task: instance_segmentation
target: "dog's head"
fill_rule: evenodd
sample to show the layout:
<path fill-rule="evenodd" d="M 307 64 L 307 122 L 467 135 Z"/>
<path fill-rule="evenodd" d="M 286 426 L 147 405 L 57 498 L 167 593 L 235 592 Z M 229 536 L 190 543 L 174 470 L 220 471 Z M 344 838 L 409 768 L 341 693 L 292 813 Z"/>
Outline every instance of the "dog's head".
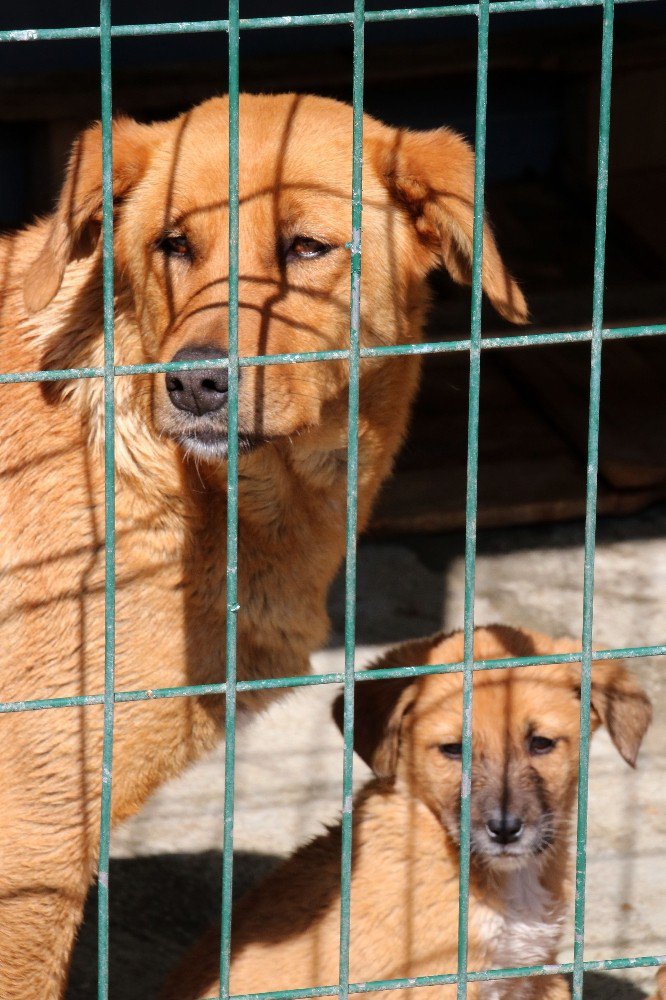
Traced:
<path fill-rule="evenodd" d="M 567 827 L 574 803 L 579 755 L 580 667 L 579 663 L 478 671 L 474 672 L 471 805 L 471 848 L 478 861 L 496 868 L 514 868 L 544 854 Z M 431 808 L 454 843 L 459 843 L 463 699 L 463 682 L 460 672 L 409 679 L 369 680 L 355 685 L 355 749 L 380 778 L 392 779 Z M 592 671 L 592 731 L 604 724 L 621 756 L 633 766 L 652 714 L 649 700 L 621 661 L 594 661 Z M 576 643 L 497 626 L 475 632 L 475 657 L 485 659 L 548 654 L 575 651 Z M 444 639 L 432 639 L 408 644 L 390 652 L 376 667 L 462 662 L 464 641 L 459 633 Z M 342 700 L 338 699 L 333 713 L 341 724 Z"/>
<path fill-rule="evenodd" d="M 352 108 L 333 100 L 293 95 L 240 97 L 239 255 L 239 354 L 249 356 L 345 348 L 349 341 L 352 127 Z M 229 213 L 228 102 L 221 98 L 208 101 L 171 122 L 146 125 L 122 118 L 113 125 L 116 286 L 128 292 L 140 339 L 127 362 L 223 358 L 228 350 Z M 456 282 L 470 282 L 473 217 L 473 151 L 463 139 L 447 129 L 424 133 L 391 129 L 366 116 L 364 123 L 362 342 L 367 345 L 404 343 L 418 336 L 426 299 L 425 277 L 435 267 L 444 266 Z M 344 417 L 348 365 L 336 359 L 327 363 L 241 367 L 239 391 L 239 434 L 246 448 L 267 439 L 287 437 L 319 425 L 324 410 L 338 407 Z M 97 248 L 102 216 L 101 129 L 95 124 L 76 141 L 57 209 L 45 231 L 45 243 L 24 277 L 25 300 L 30 313 L 44 308 L 57 294 L 69 263 L 92 254 Z M 150 409 L 157 431 L 208 458 L 226 453 L 228 379 L 224 367 L 155 376 Z M 514 323 L 527 321 L 525 300 L 503 264 L 488 226 L 484 227 L 483 288 L 497 310 Z"/>

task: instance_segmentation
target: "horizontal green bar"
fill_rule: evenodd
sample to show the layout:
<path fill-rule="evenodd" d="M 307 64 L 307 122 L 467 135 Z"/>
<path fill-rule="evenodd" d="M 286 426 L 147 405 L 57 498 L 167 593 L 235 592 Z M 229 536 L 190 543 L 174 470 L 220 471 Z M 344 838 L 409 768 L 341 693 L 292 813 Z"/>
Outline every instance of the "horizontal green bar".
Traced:
<path fill-rule="evenodd" d="M 220 683 L 125 691 L 115 691 L 115 703 L 122 703 L 180 697 L 194 697 L 226 694 L 226 683 Z M 344 682 L 344 672 L 330 672 L 329 673 L 243 681 L 238 681 L 235 688 L 239 692 L 336 684 Z M 455 662 L 356 671 L 355 682 L 362 682 L 407 676 L 414 677 L 435 674 L 462 672 L 463 666 L 462 662 Z M 92 695 L 0 702 L 0 714 L 56 708 L 81 707 L 103 704 L 103 694 Z M 473 670 L 510 669 L 530 666 L 549 665 L 580 661 L 583 651 L 546 656 L 517 657 L 477 660 L 473 661 Z M 640 647 L 628 647 L 593 651 L 592 660 L 649 657 L 666 655 L 666 644 Z"/>
<path fill-rule="evenodd" d="M 117 25 L 111 27 L 111 37 L 141 37 L 145 36 L 193 34 L 228 31 L 228 19 Z M 476 3 L 443 6 L 415 7 L 403 9 L 390 9 L 365 12 L 365 23 L 432 19 L 455 16 L 476 16 L 480 6 Z M 319 26 L 349 25 L 353 23 L 353 11 L 326 14 L 265 17 L 240 19 L 241 30 L 258 30 L 276 28 L 293 28 Z M 67 28 L 37 28 L 0 30 L 0 42 L 15 42 L 94 39 L 99 37 L 99 26 L 83 26 Z M 490 13 L 513 13 L 601 6 L 604 0 L 497 0 L 489 5 Z M 616 4 L 634 3 L 642 0 L 615 0 Z"/>
<path fill-rule="evenodd" d="M 570 974 L 573 969 L 573 963 L 562 963 L 550 965 L 503 968 L 467 972 L 467 982 L 481 982 L 504 979 L 553 975 L 558 974 Z M 371 981 L 349 984 L 349 993 L 362 993 L 428 986 L 449 985 L 456 984 L 457 974 L 443 974 L 430 976 Z M 305 1000 L 309 998 L 338 995 L 339 989 L 338 984 L 318 987 L 258 993 L 236 994 L 230 996 L 228 1000 Z M 620 970 L 630 968 L 655 967 L 666 964 L 666 955 L 591 961 L 584 962 L 584 971 L 589 972 Z M 207 1000 L 219 1000 L 216 996 Z"/>
<path fill-rule="evenodd" d="M 592 339 L 592 330 L 577 331 L 484 338 L 480 345 L 482 349 L 497 349 L 588 342 Z M 434 342 L 361 348 L 360 353 L 361 358 L 374 358 L 386 356 L 425 355 L 454 352 L 470 351 L 470 339 L 453 341 Z M 348 349 L 239 357 L 239 367 L 266 366 L 282 364 L 307 363 L 348 359 Z M 103 377 L 104 369 L 100 367 L 88 368 L 60 369 L 6 373 L 0 373 L 0 385 L 31 382 L 41 382 Z M 228 358 L 115 366 L 114 372 L 117 377 L 194 370 L 202 368 L 228 368 Z M 666 323 L 640 326 L 604 329 L 602 333 L 604 341 L 666 335 Z"/>

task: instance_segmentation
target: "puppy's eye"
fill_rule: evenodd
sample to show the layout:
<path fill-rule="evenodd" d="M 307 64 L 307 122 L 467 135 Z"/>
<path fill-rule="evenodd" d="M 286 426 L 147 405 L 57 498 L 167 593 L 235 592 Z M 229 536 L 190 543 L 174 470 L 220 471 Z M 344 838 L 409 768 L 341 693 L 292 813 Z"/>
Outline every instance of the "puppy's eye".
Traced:
<path fill-rule="evenodd" d="M 531 736 L 528 742 L 529 752 L 534 755 L 543 755 L 551 752 L 556 747 L 556 741 L 547 737 L 539 736 Z"/>
<path fill-rule="evenodd" d="M 167 257 L 189 259 L 192 257 L 192 249 L 186 236 L 182 234 L 166 234 L 157 241 L 156 248 Z"/>
<path fill-rule="evenodd" d="M 285 259 L 287 262 L 299 260 L 312 260 L 323 256 L 331 250 L 332 246 L 314 238 L 303 236 L 297 236 L 287 243 L 284 253 Z"/>
<path fill-rule="evenodd" d="M 461 759 L 462 755 L 462 743 L 458 742 L 459 743 L 449 743 L 441 744 L 438 748 L 441 754 L 451 759 Z"/>

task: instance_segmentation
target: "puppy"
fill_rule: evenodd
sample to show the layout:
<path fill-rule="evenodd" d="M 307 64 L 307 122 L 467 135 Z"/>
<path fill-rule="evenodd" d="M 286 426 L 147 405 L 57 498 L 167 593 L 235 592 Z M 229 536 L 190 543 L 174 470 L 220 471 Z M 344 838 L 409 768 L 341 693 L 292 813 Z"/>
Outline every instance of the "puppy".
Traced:
<path fill-rule="evenodd" d="M 350 981 L 359 982 L 453 972 L 456 968 L 459 869 L 462 705 L 462 675 L 456 673 L 358 683 L 355 698 L 355 748 L 377 776 L 358 793 L 353 812 Z M 471 857 L 468 967 L 473 970 L 555 963 L 569 891 L 570 845 L 579 756 L 580 664 L 563 664 L 474 673 L 471 806 Z M 341 828 L 335 827 L 304 847 L 240 900 L 232 921 L 231 993 L 260 992 L 330 985 L 339 980 Z M 605 724 L 621 756 L 633 766 L 651 717 L 650 701 L 620 661 L 593 664 L 592 729 Z M 218 994 L 219 930 L 212 931 L 189 955 L 164 993 L 165 1000 L 191 1000 Z M 539 655 L 574 651 L 578 643 L 494 625 L 475 632 L 475 658 Z M 563 977 L 547 976 L 468 984 L 470 1000 L 563 1000 L 571 994 Z M 458 633 L 411 642 L 389 652 L 375 667 L 462 661 L 464 636 Z M 420 987 L 416 995 L 429 1000 L 455 997 L 455 986 Z M 342 727 L 342 698 L 333 711 Z M 408 990 L 397 990 L 401 1000 L 407 1000 Z"/>
<path fill-rule="evenodd" d="M 125 690 L 205 684 L 225 680 L 227 374 L 218 367 L 198 371 L 116 378 L 116 689 Z M 5 701 L 100 694 L 104 686 L 103 386 L 101 378 L 9 385 L 0 391 L 1 689 Z M 302 674 L 327 634 L 326 593 L 344 553 L 348 362 L 242 367 L 239 388 L 239 476 L 238 677 L 246 679 Z M 348 344 L 352 114 L 349 106 L 316 97 L 245 95 L 240 102 L 239 345 L 242 356 L 343 348 Z M 127 364 L 225 356 L 228 346 L 228 103 L 219 97 L 171 121 L 147 126 L 124 118 L 113 124 L 116 362 Z M 1 716 L 0 729 L 0 997 L 51 1000 L 63 991 L 70 949 L 97 859 L 103 711 L 96 706 Z M 410 133 L 365 118 L 361 341 L 366 346 L 418 341 L 427 304 L 426 275 L 441 265 L 460 283 L 471 279 L 473 153 L 453 131 Z M 101 130 L 95 124 L 76 141 L 54 215 L 0 241 L 0 371 L 100 366 L 103 361 L 101 249 Z M 112 822 L 134 813 L 156 786 L 214 745 L 222 732 L 221 697 L 118 704 L 115 712 Z M 403 435 L 418 377 L 419 359 L 380 358 L 362 364 L 359 427 L 358 525 L 362 530 Z M 487 229 L 484 240 L 483 287 L 500 313 L 517 323 L 526 321 L 526 306 Z M 268 693 L 243 692 L 238 698 L 241 713 L 264 706 Z"/>

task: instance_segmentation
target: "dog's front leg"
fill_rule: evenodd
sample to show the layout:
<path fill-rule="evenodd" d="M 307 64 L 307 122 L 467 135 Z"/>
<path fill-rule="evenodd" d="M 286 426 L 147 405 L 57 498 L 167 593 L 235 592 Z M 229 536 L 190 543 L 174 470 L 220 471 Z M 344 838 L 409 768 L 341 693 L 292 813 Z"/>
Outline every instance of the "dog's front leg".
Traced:
<path fill-rule="evenodd" d="M 534 1000 L 570 1000 L 571 994 L 568 982 L 564 977 L 557 975 L 556 976 L 538 977 L 535 983 L 535 989 L 533 994 Z"/>
<path fill-rule="evenodd" d="M 97 861 L 99 838 L 102 730 L 101 706 L 52 712 L 20 712 L 3 716 L 0 728 L 0 946 L 0 1000 L 61 1000 L 66 986 L 73 944 Z"/>
<path fill-rule="evenodd" d="M 656 993 L 649 1000 L 666 1000 L 666 966 L 662 966 L 657 972 L 656 977 Z"/>
<path fill-rule="evenodd" d="M 74 936 L 81 919 L 88 886 L 88 875 L 65 885 L 51 884 L 51 880 L 35 878 L 32 884 L 17 885 L 11 890 L 0 891 L 0 1000 L 61 1000 L 66 985 Z"/>

